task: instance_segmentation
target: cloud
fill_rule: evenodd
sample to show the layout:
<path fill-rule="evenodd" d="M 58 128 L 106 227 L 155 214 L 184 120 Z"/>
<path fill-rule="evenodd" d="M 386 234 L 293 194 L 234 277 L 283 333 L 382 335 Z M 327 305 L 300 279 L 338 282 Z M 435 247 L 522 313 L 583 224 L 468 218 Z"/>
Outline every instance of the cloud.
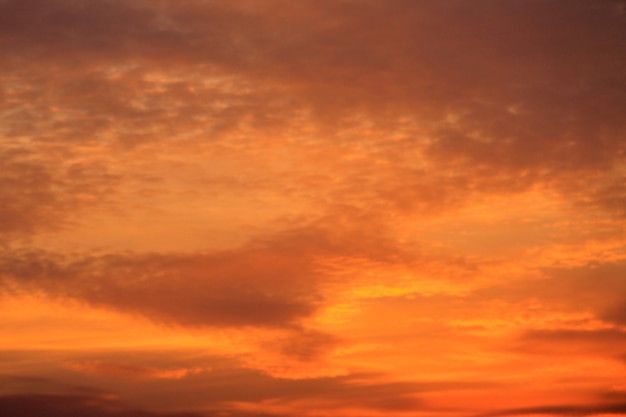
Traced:
<path fill-rule="evenodd" d="M 406 382 L 387 382 L 376 375 L 354 375 L 335 377 L 294 380 L 268 377 L 253 371 L 239 370 L 226 379 L 215 378 L 206 386 L 211 388 L 209 397 L 219 401 L 237 401 L 258 402 L 271 399 L 278 399 L 282 402 L 289 403 L 296 403 L 300 402 L 314 404 L 329 409 L 345 407 L 353 407 L 384 410 L 404 409 L 408 410 L 419 409 L 425 406 L 415 396 L 421 390 L 427 389 L 428 383 L 422 386 L 418 383 Z"/>
<path fill-rule="evenodd" d="M 95 374 L 109 375 L 114 377 L 127 378 L 145 378 L 168 379 L 179 379 L 197 373 L 210 371 L 210 369 L 202 368 L 183 368 L 167 369 L 153 368 L 141 366 L 101 362 L 96 361 L 94 362 L 76 362 L 68 364 L 68 368 L 81 372 Z"/>
<path fill-rule="evenodd" d="M 492 417 L 501 416 L 545 415 L 560 416 L 564 415 L 569 416 L 574 415 L 581 416 L 596 415 L 600 414 L 607 415 L 623 415 L 626 411 L 626 403 L 620 403 L 606 404 L 598 403 L 600 404 L 582 405 L 563 405 L 545 406 L 511 409 L 492 412 L 478 415 L 483 417 L 494 416 Z"/>
<path fill-rule="evenodd" d="M 133 1 L 113 0 L 0 0 L 0 276 L 0 291 L 5 294 L 29 292 L 137 315 L 168 326 L 205 331 L 243 329 L 272 337 L 257 352 L 272 351 L 282 362 L 318 368 L 327 354 L 345 345 L 338 328 L 350 339 L 366 338 L 349 330 L 369 327 L 346 322 L 326 328 L 320 317 L 326 307 L 376 310 L 375 300 L 387 297 L 389 318 L 400 312 L 448 323 L 466 314 L 466 324 L 514 318 L 506 329 L 521 332 L 517 345 L 523 353 L 570 352 L 616 357 L 624 353 L 624 270 L 620 232 L 624 227 L 626 147 L 626 64 L 623 1 L 464 0 L 432 1 L 396 0 Z M 288 382 L 247 374 L 214 390 L 230 402 L 284 398 L 316 407 L 359 407 L 390 412 L 428 407 L 417 386 L 355 378 Z M 133 365 L 100 359 L 82 365 L 81 377 L 173 384 L 210 377 L 190 372 L 183 378 L 149 378 L 164 370 L 194 369 L 190 366 Z M 98 417 L 127 411 L 77 397 L 74 402 Z M 59 414 L 70 400 L 35 395 L 32 402 Z M 456 294 L 427 302 L 418 296 L 404 306 L 396 299 L 411 294 Z M 234 394 L 248 378 L 255 381 L 247 394 Z M 588 412 L 566 404 L 552 413 Z M 545 269 L 562 261 L 578 268 Z M 475 308 L 496 305 L 484 318 Z M 493 206 L 493 200 L 530 195 Z M 595 258 L 606 264 L 580 266 Z M 578 250 L 560 254 L 561 245 Z"/>
<path fill-rule="evenodd" d="M 58 162 L 64 158 L 68 158 L 70 153 L 57 149 L 32 149 L 26 146 L 2 146 L 0 150 L 0 165 L 4 166 L 0 174 L 0 198 L 4 201 L 0 206 L 0 232 L 3 236 L 0 241 L 32 236 L 44 231 L 58 230 L 72 223 L 71 214 L 95 205 L 105 206 L 114 193 L 117 178 L 102 164 L 87 164 L 80 161 Z"/>
<path fill-rule="evenodd" d="M 68 350 L 13 353 L 9 364 L 20 364 L 20 374 L 29 377 L 4 375 L 4 367 L 0 372 L 4 398 L 21 398 L 16 394 L 32 393 L 51 408 L 55 408 L 52 398 L 77 398 L 76 405 L 82 404 L 83 397 L 86 403 L 120 412 L 130 409 L 151 411 L 156 410 L 165 414 L 185 409 L 203 415 L 246 415 L 243 411 L 284 415 L 299 415 L 312 409 L 333 412 L 339 410 L 360 410 L 364 412 L 387 412 L 424 410 L 437 411 L 436 407 L 422 397 L 430 393 L 476 392 L 499 386 L 491 382 L 440 379 L 405 380 L 381 373 L 355 372 L 339 376 L 298 379 L 278 378 L 249 367 L 232 357 L 207 355 L 203 347 L 193 350 L 156 351 L 152 350 L 99 351 L 79 352 Z M 194 367 L 211 368 L 206 372 L 192 370 L 183 377 L 160 377 L 163 371 L 188 369 Z"/>
<path fill-rule="evenodd" d="M 309 113 L 327 125 L 326 131 L 352 127 L 356 116 L 365 116 L 374 123 L 392 127 L 408 117 L 426 125 L 421 130 L 435 139 L 428 153 L 442 162 L 466 162 L 465 169 L 489 168 L 502 182 L 513 183 L 519 175 L 532 169 L 545 171 L 527 174 L 523 181 L 546 180 L 558 171 L 608 168 L 623 152 L 621 137 L 624 127 L 620 114 L 626 103 L 615 87 L 624 84 L 621 45 L 624 19 L 614 14 L 610 2 L 592 3 L 576 1 L 556 6 L 543 2 L 490 2 L 478 4 L 458 0 L 444 5 L 400 0 L 380 4 L 373 1 L 351 2 L 299 2 L 271 1 L 252 7 L 239 2 L 162 2 L 160 7 L 139 0 L 132 3 L 98 1 L 85 5 L 59 0 L 51 2 L 32 0 L 28 2 L 7 1 L 3 3 L 9 55 L 20 55 L 28 47 L 40 52 L 25 63 L 53 62 L 65 69 L 80 56 L 83 62 L 70 73 L 52 73 L 49 79 L 66 78 L 66 83 L 49 85 L 48 105 L 84 109 L 80 122 L 92 124 L 92 131 L 121 124 L 140 130 L 142 120 L 163 127 L 172 122 L 187 130 L 195 116 L 206 116 L 210 125 L 233 116 L 241 121 L 249 115 L 260 131 L 272 125 L 287 126 L 297 113 Z M 201 76 L 227 80 L 213 87 L 203 87 Z M 145 111 L 133 110 L 133 100 L 141 98 Z M 105 77 L 107 68 L 118 71 L 119 76 Z M 211 103 L 218 102 L 224 111 L 211 110 Z M 262 93 L 266 86 L 274 88 L 272 96 Z M 166 76 L 157 77 L 150 81 L 151 70 Z M 236 88 L 229 90 L 229 80 L 234 80 Z M 167 98 L 167 109 L 157 104 Z M 28 81 L 29 73 L 18 77 Z"/>
<path fill-rule="evenodd" d="M 5 415 L 9 415 L 17 417 L 33 417 L 37 416 L 46 417 L 79 417 L 87 415 L 95 417 L 200 417 L 204 414 L 188 413 L 159 413 L 140 410 L 128 409 L 113 401 L 98 397 L 83 395 L 53 395 L 23 394 L 22 395 L 0 396 L 0 412 Z"/>
<path fill-rule="evenodd" d="M 594 330 L 573 330 L 569 329 L 541 330 L 532 330 L 524 332 L 514 343 L 515 350 L 529 354 L 550 355 L 578 357 L 590 356 L 607 358 L 617 360 L 626 347 L 626 332 L 615 328 Z"/>
<path fill-rule="evenodd" d="M 47 253 L 33 253 L 13 254 L 3 260 L 3 276 L 8 278 L 8 285 L 18 289 L 25 288 L 35 292 L 42 291 L 52 296 L 72 298 L 98 306 L 109 307 L 143 315 L 155 320 L 173 324 L 195 326 L 286 326 L 313 313 L 319 300 L 309 260 L 303 256 L 288 257 L 266 250 L 251 249 L 239 252 L 203 255 L 165 255 L 153 254 L 133 255 L 117 254 L 66 260 Z"/>
<path fill-rule="evenodd" d="M 226 394 L 225 398 L 216 401 L 212 404 L 207 400 L 202 408 L 208 411 L 190 412 L 157 412 L 130 406 L 110 398 L 91 395 L 71 395 L 25 394 L 0 396 L 0 412 L 4 415 L 9 415 L 17 417 L 55 417 L 59 416 L 74 417 L 88 415 L 96 417 L 198 417 L 220 415 L 226 415 L 234 417 L 270 417 L 280 415 L 295 415 L 293 414 L 277 414 L 260 411 L 249 411 L 241 410 L 228 404 L 227 399 L 243 397 L 223 389 L 232 389 L 241 392 L 242 384 L 236 387 L 215 385 L 212 387 L 222 394 Z M 399 387 L 395 385 L 389 385 L 387 389 L 383 384 L 360 388 L 344 389 L 341 384 L 334 387 L 340 389 L 349 397 L 342 399 L 331 395 L 334 404 L 358 405 L 360 408 L 380 410 L 411 410 L 419 406 L 416 400 L 388 390 Z M 290 389 L 280 390 L 287 395 L 293 387 L 296 393 L 301 389 L 312 388 L 313 392 L 306 398 L 314 398 L 330 394 L 330 390 L 324 388 L 320 391 L 326 381 L 303 383 L 301 388 L 294 386 L 299 384 L 290 383 Z M 247 385 L 248 402 L 255 395 L 254 386 Z M 274 386 L 270 385 L 270 389 L 261 389 L 267 393 L 260 397 L 264 397 L 280 385 Z M 215 398 L 214 394 L 209 391 L 209 398 Z M 245 381 L 236 380 L 246 386 Z M 259 408 L 264 407 L 259 403 Z"/>
<path fill-rule="evenodd" d="M 417 253 L 410 247 L 402 248 L 381 229 L 377 220 L 347 211 L 332 218 L 257 238 L 235 249 L 178 253 L 102 251 L 63 253 L 34 249 L 8 249 L 0 253 L 0 288 L 9 293 L 34 292 L 61 299 L 73 299 L 98 307 L 103 307 L 140 315 L 165 324 L 196 327 L 228 327 L 251 326 L 284 328 L 294 332 L 279 349 L 304 358 L 317 355 L 321 346 L 334 346 L 336 339 L 320 332 L 301 328 L 303 321 L 313 316 L 333 298 L 354 288 L 413 285 L 406 291 L 446 292 L 448 284 L 475 274 L 477 266 L 456 256 Z M 434 273 L 444 269 L 451 275 L 427 281 L 422 290 L 417 279 L 423 272 Z M 384 272 L 386 267 L 392 271 L 384 281 L 354 272 L 362 268 Z M 434 290 L 428 286 L 437 284 Z"/>
<path fill-rule="evenodd" d="M 526 337 L 533 339 L 540 339 L 566 343 L 573 342 L 585 342 L 589 341 L 595 343 L 617 342 L 626 341 L 626 333 L 617 329 L 608 329 L 604 330 L 561 330 L 533 331 L 529 332 Z"/>
<path fill-rule="evenodd" d="M 119 150 L 148 143 L 165 143 L 166 152 L 178 153 L 183 149 L 227 143 L 238 150 L 253 148 L 260 139 L 277 144 L 294 158 L 302 158 L 308 170 L 294 160 L 285 170 L 268 175 L 270 182 L 291 178 L 278 193 L 315 201 L 314 213 L 335 214 L 329 202 L 341 200 L 344 206 L 381 217 L 431 215 L 459 207 L 484 194 L 514 193 L 540 186 L 555 189 L 572 204 L 593 211 L 602 210 L 622 217 L 625 124 L 621 115 L 626 106 L 620 87 L 626 84 L 621 41 L 624 35 L 623 19 L 612 2 L 573 1 L 556 7 L 548 2 L 489 1 L 480 4 L 459 0 L 442 4 L 399 0 L 387 2 L 269 1 L 253 6 L 246 2 L 148 2 L 92 1 L 88 5 L 71 1 L 7 0 L 2 3 L 4 93 L 7 98 L 3 113 L 3 141 L 30 140 L 29 149 L 49 142 L 74 151 L 80 145 L 99 143 L 115 156 L 115 165 L 135 156 Z M 28 230 L 25 219 L 53 224 L 59 216 L 26 215 L 40 204 L 28 200 L 28 211 L 10 210 L 6 224 Z M 69 191 L 49 193 L 51 178 L 38 180 L 44 202 L 69 199 Z M 245 153 L 246 159 L 261 171 L 266 167 L 258 163 L 260 151 Z M 162 180 L 159 186 L 164 191 L 163 173 L 143 167 Z M 54 203 L 54 213 L 68 211 L 66 206 Z M 14 167 L 28 176 L 29 167 Z M 124 183 L 134 174 L 126 172 Z"/>
<path fill-rule="evenodd" d="M 623 300 L 621 304 L 612 306 L 612 307 L 607 309 L 601 317 L 605 320 L 611 322 L 618 326 L 626 326 L 626 300 Z"/>
<path fill-rule="evenodd" d="M 588 330 L 600 330 L 610 332 L 612 327 L 621 325 L 620 319 L 626 286 L 623 278 L 626 266 L 623 260 L 615 261 L 600 261 L 585 262 L 579 266 L 542 268 L 536 279 L 525 279 L 514 282 L 498 282 L 478 289 L 470 296 L 470 300 L 492 299 L 507 303 L 534 303 L 539 309 L 549 309 L 555 312 L 580 314 L 587 317 Z M 552 323 L 556 327 L 551 330 L 565 330 L 568 324 L 576 326 L 576 323 Z M 615 251 L 621 258 L 622 245 L 620 244 Z M 577 254 L 577 260 L 584 259 L 585 253 Z"/>
<path fill-rule="evenodd" d="M 275 335 L 266 342 L 268 350 L 280 352 L 281 355 L 303 362 L 314 362 L 330 350 L 340 345 L 340 338 L 320 331 L 316 331 L 308 329 L 303 329 L 288 333 L 285 337 L 276 339 Z"/>
<path fill-rule="evenodd" d="M 191 2 L 183 5 L 165 2 L 161 9 L 148 2 L 136 1 L 132 3 L 99 1 L 84 5 L 69 1 L 44 2 L 33 0 L 25 3 L 10 1 L 2 2 L 3 16 L 11 16 L 2 24 L 4 45 L 11 50 L 10 57 L 0 63 L 7 74 L 4 133 L 7 138 L 30 137 L 34 139 L 73 144 L 112 140 L 125 146 L 166 137 L 188 135 L 199 128 L 204 136 L 235 128 L 251 115 L 254 124 L 267 125 L 273 118 L 270 113 L 287 114 L 289 108 L 256 85 L 252 90 L 250 81 L 230 73 L 232 54 L 241 54 L 231 40 L 235 25 L 242 29 L 247 26 L 247 19 L 237 18 L 240 13 L 212 2 Z M 22 56 L 23 47 L 34 52 L 31 57 Z M 49 63 L 44 74 L 37 68 L 43 63 Z"/>

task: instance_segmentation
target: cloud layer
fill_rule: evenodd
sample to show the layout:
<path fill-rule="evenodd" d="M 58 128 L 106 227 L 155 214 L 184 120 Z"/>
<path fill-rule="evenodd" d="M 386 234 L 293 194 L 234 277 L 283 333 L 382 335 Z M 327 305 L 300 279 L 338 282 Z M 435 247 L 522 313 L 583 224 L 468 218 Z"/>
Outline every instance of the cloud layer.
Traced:
<path fill-rule="evenodd" d="M 0 322 L 10 338 L 0 361 L 0 375 L 11 389 L 0 390 L 0 415 L 131 417 L 386 415 L 586 415 L 623 413 L 625 332 L 626 106 L 626 3 L 622 0 L 447 0 L 230 0 L 92 0 L 0 0 L 0 306 Z M 567 357 L 568 367 L 555 364 L 554 357 Z"/>

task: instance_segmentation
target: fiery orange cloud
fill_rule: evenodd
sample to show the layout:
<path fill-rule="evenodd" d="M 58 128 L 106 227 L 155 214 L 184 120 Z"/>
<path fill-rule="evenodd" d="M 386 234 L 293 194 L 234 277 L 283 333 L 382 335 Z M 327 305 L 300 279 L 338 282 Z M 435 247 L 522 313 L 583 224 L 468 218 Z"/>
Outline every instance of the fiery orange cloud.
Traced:
<path fill-rule="evenodd" d="M 0 414 L 15 417 L 249 417 L 396 416 L 400 417 L 626 415 L 624 376 L 626 364 L 626 197 L 626 3 L 622 0 L 182 0 L 0 0 L 0 375 Z"/>

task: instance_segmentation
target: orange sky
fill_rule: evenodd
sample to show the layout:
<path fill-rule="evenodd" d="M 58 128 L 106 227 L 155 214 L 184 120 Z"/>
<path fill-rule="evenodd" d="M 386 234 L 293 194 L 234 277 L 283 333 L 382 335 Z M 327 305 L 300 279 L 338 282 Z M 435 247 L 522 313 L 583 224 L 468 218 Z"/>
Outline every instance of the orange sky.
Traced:
<path fill-rule="evenodd" d="M 0 416 L 21 417 L 383 417 L 626 416 L 626 0 L 0 0 Z"/>

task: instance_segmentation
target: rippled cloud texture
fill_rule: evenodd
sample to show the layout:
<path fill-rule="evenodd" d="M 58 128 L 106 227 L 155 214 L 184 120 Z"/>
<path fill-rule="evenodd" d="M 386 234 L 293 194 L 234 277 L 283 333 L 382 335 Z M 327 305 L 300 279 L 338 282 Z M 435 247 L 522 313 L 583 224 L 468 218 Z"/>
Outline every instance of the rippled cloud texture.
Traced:
<path fill-rule="evenodd" d="M 0 0 L 0 385 L 0 414 L 15 417 L 77 417 L 514 416 L 626 416 L 626 1 L 613 0 Z"/>

